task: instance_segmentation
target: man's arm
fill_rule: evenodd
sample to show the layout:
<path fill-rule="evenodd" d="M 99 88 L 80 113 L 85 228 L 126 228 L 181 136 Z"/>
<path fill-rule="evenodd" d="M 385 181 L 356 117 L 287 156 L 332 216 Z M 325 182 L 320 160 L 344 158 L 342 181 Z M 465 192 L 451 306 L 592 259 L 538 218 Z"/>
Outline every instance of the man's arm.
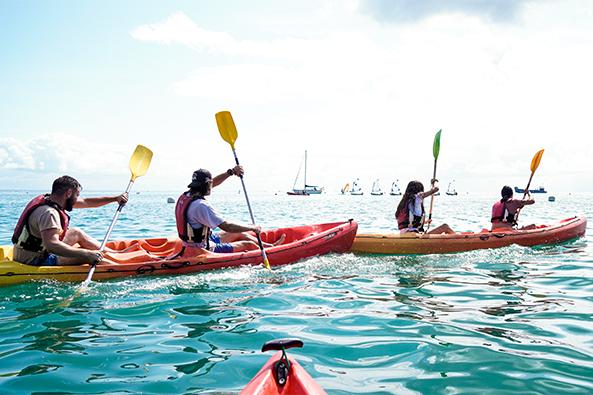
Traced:
<path fill-rule="evenodd" d="M 252 231 L 256 233 L 260 233 L 262 229 L 258 226 L 253 226 L 243 225 L 226 221 L 223 221 L 218 227 L 224 231 L 231 233 L 236 233 Z"/>
<path fill-rule="evenodd" d="M 75 204 L 74 203 L 74 208 L 93 208 L 102 206 L 113 202 L 117 202 L 119 204 L 126 204 L 128 200 L 128 193 L 122 193 L 124 194 L 114 196 L 96 197 L 79 198 Z"/>
<path fill-rule="evenodd" d="M 225 172 L 218 175 L 213 178 L 213 187 L 215 187 L 219 185 L 227 179 L 233 175 L 239 176 L 243 176 L 244 172 L 243 167 L 239 165 L 238 165 L 233 168 L 229 169 Z"/>
<path fill-rule="evenodd" d="M 44 245 L 48 252 L 62 257 L 81 258 L 91 263 L 100 262 L 104 255 L 99 251 L 73 247 L 63 242 L 59 238 L 59 230 L 54 228 L 41 231 L 41 236 Z"/>

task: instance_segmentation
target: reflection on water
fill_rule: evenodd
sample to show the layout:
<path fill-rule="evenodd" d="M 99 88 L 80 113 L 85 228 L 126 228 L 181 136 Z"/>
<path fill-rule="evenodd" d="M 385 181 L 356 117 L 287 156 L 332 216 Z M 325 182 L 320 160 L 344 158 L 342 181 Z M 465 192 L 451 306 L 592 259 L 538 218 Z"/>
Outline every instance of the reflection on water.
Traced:
<path fill-rule="evenodd" d="M 260 268 L 241 268 L 177 277 L 127 279 L 91 284 L 89 291 L 66 306 L 60 304 L 72 294 L 76 285 L 42 282 L 0 289 L 0 388 L 2 393 L 179 393 L 236 394 L 271 356 L 260 352 L 261 344 L 275 337 L 300 337 L 306 347 L 289 351 L 330 394 L 445 393 L 593 393 L 593 358 L 593 263 L 590 236 L 572 243 L 536 248 L 513 247 L 444 255 L 414 256 L 327 255 L 270 271 Z M 256 199 L 254 210 L 265 215 L 267 226 L 316 222 L 320 218 L 337 221 L 347 217 L 361 218 L 361 228 L 370 231 L 390 230 L 394 201 L 375 199 L 362 203 L 340 196 L 325 196 L 296 201 L 281 197 Z M 134 237 L 175 233 L 171 207 L 166 205 L 166 195 L 143 193 L 133 197 L 143 204 L 127 206 L 113 237 Z M 466 213 L 488 207 L 488 199 L 458 197 L 434 208 L 436 213 L 456 228 L 479 228 L 484 225 L 475 217 L 468 221 Z M 100 238 L 112 215 L 106 211 L 77 210 L 74 220 Z M 526 218 L 526 222 L 555 219 L 576 207 L 590 211 L 587 199 L 544 209 L 542 218 Z M 246 220 L 244 207 L 232 197 L 221 197 L 217 203 L 228 217 Z M 2 217 L 3 236 L 10 221 Z"/>

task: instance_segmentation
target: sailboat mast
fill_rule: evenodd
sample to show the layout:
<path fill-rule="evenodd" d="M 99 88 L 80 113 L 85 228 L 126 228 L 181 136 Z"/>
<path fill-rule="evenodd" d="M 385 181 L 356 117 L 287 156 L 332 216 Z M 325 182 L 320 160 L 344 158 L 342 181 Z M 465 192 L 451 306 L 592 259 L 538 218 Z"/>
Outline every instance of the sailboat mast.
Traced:
<path fill-rule="evenodd" d="M 307 184 L 306 179 L 307 181 L 307 150 L 305 150 L 305 159 L 304 176 L 304 189 L 306 189 Z"/>

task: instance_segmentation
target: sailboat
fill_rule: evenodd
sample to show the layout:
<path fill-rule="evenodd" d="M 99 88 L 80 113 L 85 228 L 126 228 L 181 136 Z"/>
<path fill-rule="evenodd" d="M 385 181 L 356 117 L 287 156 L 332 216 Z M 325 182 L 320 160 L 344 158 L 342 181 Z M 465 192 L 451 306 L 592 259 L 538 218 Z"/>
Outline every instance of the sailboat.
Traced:
<path fill-rule="evenodd" d="M 402 195 L 401 191 L 398 185 L 399 180 L 397 178 L 396 181 L 392 183 L 390 193 L 390 195 L 397 196 Z"/>
<path fill-rule="evenodd" d="M 307 196 L 313 194 L 321 194 L 324 188 L 322 187 L 307 184 L 307 152 L 305 149 L 304 164 L 304 181 L 302 189 L 297 188 L 296 185 L 300 174 L 301 166 L 299 166 L 299 169 L 295 178 L 292 191 L 287 192 L 288 195 L 294 195 Z"/>
<path fill-rule="evenodd" d="M 363 192 L 358 182 L 360 182 L 359 181 L 358 177 L 354 182 L 353 180 L 352 188 L 351 186 L 350 193 L 352 195 L 363 195 Z"/>
<path fill-rule="evenodd" d="M 342 194 L 346 194 L 344 193 L 349 192 L 350 188 L 350 184 L 348 183 L 347 183 L 342 187 L 341 192 Z"/>
<path fill-rule="evenodd" d="M 376 179 L 373 184 L 371 194 L 372 195 L 378 196 L 383 195 L 383 193 L 380 187 L 379 183 L 379 179 Z"/>
<path fill-rule="evenodd" d="M 449 195 L 453 196 L 458 195 L 458 194 L 454 187 L 452 187 L 454 180 L 453 181 L 449 183 L 447 189 L 446 194 Z"/>

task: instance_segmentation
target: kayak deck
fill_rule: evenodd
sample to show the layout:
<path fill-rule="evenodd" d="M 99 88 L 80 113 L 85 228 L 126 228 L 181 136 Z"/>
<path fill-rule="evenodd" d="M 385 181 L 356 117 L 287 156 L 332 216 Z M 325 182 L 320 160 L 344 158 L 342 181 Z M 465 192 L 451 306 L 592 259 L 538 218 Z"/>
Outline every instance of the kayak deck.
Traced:
<path fill-rule="evenodd" d="M 120 240 L 108 242 L 107 247 L 119 252 L 114 253 L 105 253 L 105 260 L 110 263 L 97 264 L 93 280 L 102 280 L 130 276 L 184 274 L 202 271 L 245 265 L 256 265 L 263 262 L 261 250 L 221 254 L 198 248 L 183 248 L 182 242 L 177 238 L 152 238 L 150 239 Z M 271 266 L 289 264 L 308 257 L 334 252 L 339 253 L 349 251 L 355 236 L 358 226 L 355 221 L 350 220 L 345 222 L 319 224 L 269 230 L 261 232 L 263 242 L 275 242 L 283 233 L 286 237 L 283 244 L 265 249 Z M 31 266 L 12 261 L 12 247 L 0 247 L 0 285 L 6 285 L 41 279 L 54 279 L 60 281 L 81 281 L 85 279 L 90 265 L 66 266 Z"/>
<path fill-rule="evenodd" d="M 461 252 L 479 249 L 498 248 L 514 244 L 525 246 L 531 246 L 547 244 L 553 244 L 584 236 L 587 222 L 583 216 L 568 218 L 551 225 L 541 225 L 531 230 L 498 230 L 492 231 L 484 230 L 478 233 L 464 232 L 453 234 L 429 234 L 411 233 L 375 234 L 357 234 L 351 252 L 383 254 L 424 254 Z"/>

